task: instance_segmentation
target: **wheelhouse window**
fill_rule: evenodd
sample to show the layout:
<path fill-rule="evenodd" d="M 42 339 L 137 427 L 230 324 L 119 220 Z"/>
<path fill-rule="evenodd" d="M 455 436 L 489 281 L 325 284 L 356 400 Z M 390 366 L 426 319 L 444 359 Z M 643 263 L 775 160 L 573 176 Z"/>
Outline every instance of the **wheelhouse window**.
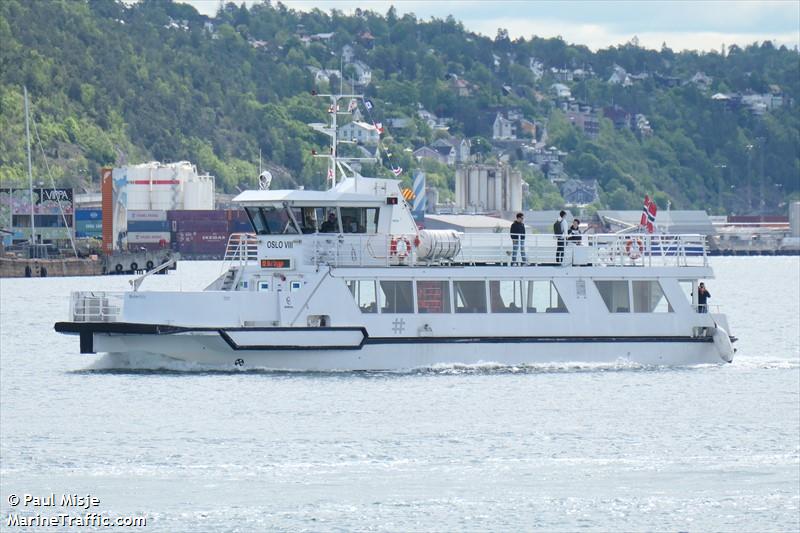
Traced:
<path fill-rule="evenodd" d="M 674 312 L 671 305 L 664 294 L 659 282 L 654 280 L 634 280 L 632 283 L 634 310 L 635 313 L 667 313 Z"/>
<path fill-rule="evenodd" d="M 251 220 L 254 228 L 257 234 L 271 234 L 275 235 L 286 234 L 296 234 L 300 232 L 290 217 L 288 207 L 274 206 L 256 207 L 251 207 L 245 208 L 247 213 Z"/>
<path fill-rule="evenodd" d="M 412 281 L 403 281 L 385 280 L 379 282 L 380 289 L 379 293 L 381 313 L 413 313 L 414 309 Z"/>
<path fill-rule="evenodd" d="M 613 313 L 626 313 L 630 312 L 630 301 L 628 284 L 628 280 L 595 280 L 595 285 L 599 292 L 609 311 Z"/>
<path fill-rule="evenodd" d="M 348 280 L 347 285 L 357 305 L 362 313 L 377 313 L 377 299 L 375 281 L 371 280 Z"/>
<path fill-rule="evenodd" d="M 559 293 L 554 283 L 549 280 L 531 280 L 527 282 L 527 313 L 567 313 L 568 310 Z"/>
<path fill-rule="evenodd" d="M 422 281 L 418 280 L 416 283 L 417 301 L 418 312 L 423 314 L 426 313 L 451 313 L 450 296 L 449 284 L 447 281 L 431 280 L 426 280 Z"/>
<path fill-rule="evenodd" d="M 455 308 L 455 313 L 486 313 L 487 308 L 486 301 L 486 285 L 484 281 L 465 281 L 454 281 L 453 285 Z"/>
<path fill-rule="evenodd" d="M 345 233 L 368 233 L 373 234 L 377 232 L 378 216 L 379 210 L 375 208 L 340 207 L 342 223 L 342 231 Z"/>
<path fill-rule="evenodd" d="M 522 294 L 523 296 L 522 283 L 520 280 L 504 280 L 500 281 L 490 281 L 489 286 L 490 304 L 492 313 L 521 313 L 523 310 L 523 305 Z"/>

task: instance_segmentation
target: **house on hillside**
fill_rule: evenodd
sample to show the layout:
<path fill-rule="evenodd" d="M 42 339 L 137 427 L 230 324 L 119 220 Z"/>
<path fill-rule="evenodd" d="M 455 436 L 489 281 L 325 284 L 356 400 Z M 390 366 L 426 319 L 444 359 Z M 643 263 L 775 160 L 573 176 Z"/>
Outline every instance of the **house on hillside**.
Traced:
<path fill-rule="evenodd" d="M 542 79 L 544 72 L 544 65 L 539 61 L 535 58 L 531 57 L 529 60 L 529 67 L 533 74 L 534 81 L 538 81 Z"/>
<path fill-rule="evenodd" d="M 568 99 L 572 97 L 569 87 L 561 83 L 553 83 L 550 88 L 552 93 L 556 98 L 561 99 Z"/>
<path fill-rule="evenodd" d="M 561 82 L 573 82 L 573 73 L 571 70 L 564 68 L 559 69 L 552 66 L 551 70 L 551 74 L 556 81 Z"/>
<path fill-rule="evenodd" d="M 414 151 L 413 156 L 419 161 L 426 159 L 430 159 L 449 166 L 455 165 L 456 154 L 455 147 L 448 145 L 446 146 L 440 145 L 438 146 L 424 146 Z"/>
<path fill-rule="evenodd" d="M 355 84 L 358 86 L 364 87 L 370 84 L 372 76 L 372 72 L 370 68 L 367 64 L 362 61 L 357 60 L 351 63 L 356 75 Z"/>
<path fill-rule="evenodd" d="M 346 43 L 342 48 L 341 52 L 341 56 L 343 63 L 347 64 L 351 63 L 354 59 L 355 55 L 355 51 L 352 45 Z"/>
<path fill-rule="evenodd" d="M 588 137 L 592 139 L 596 138 L 599 134 L 600 128 L 600 122 L 593 109 L 590 105 L 573 102 L 564 107 L 567 118 L 573 125 L 579 129 Z"/>
<path fill-rule="evenodd" d="M 496 115 L 493 125 L 493 140 L 513 140 L 517 138 L 516 133 L 516 129 L 514 121 L 508 119 L 502 115 L 499 111 Z"/>
<path fill-rule="evenodd" d="M 630 77 L 626 70 L 620 66 L 615 64 L 613 67 L 613 71 L 611 76 L 608 78 L 608 84 L 621 85 L 625 87 L 632 85 L 632 82 Z"/>
<path fill-rule="evenodd" d="M 648 119 L 642 114 L 636 114 L 634 118 L 634 125 L 636 133 L 641 137 L 648 137 L 652 135 L 652 129 Z"/>
<path fill-rule="evenodd" d="M 338 130 L 338 137 L 342 140 L 349 140 L 364 144 L 378 144 L 380 136 L 374 125 L 358 121 L 354 121 L 340 127 Z"/>
<path fill-rule="evenodd" d="M 710 89 L 713 79 L 701 71 L 698 71 L 689 81 L 689 83 L 694 85 L 702 90 L 706 90 Z"/>
<path fill-rule="evenodd" d="M 561 184 L 560 189 L 561 194 L 568 206 L 585 206 L 599 199 L 597 180 L 568 179 Z"/>
<path fill-rule="evenodd" d="M 471 96 L 473 89 L 473 85 L 463 79 L 454 75 L 451 77 L 451 81 L 450 85 L 452 90 L 460 97 L 467 97 Z"/>
<path fill-rule="evenodd" d="M 603 116 L 611 120 L 616 130 L 631 129 L 631 114 L 617 105 L 605 107 L 603 110 Z"/>
<path fill-rule="evenodd" d="M 451 137 L 438 139 L 431 144 L 432 148 L 439 150 L 439 148 L 452 148 L 454 151 L 454 163 L 458 164 L 468 162 L 471 160 L 471 144 L 469 139 L 452 136 Z"/>

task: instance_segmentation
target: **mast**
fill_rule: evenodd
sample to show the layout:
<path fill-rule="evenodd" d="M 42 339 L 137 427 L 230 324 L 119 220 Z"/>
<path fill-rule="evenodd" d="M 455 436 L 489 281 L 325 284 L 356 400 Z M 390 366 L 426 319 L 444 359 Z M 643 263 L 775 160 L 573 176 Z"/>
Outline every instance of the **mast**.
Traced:
<path fill-rule="evenodd" d="M 29 117 L 29 110 L 27 88 L 23 85 L 24 93 L 25 119 L 26 129 L 27 151 L 27 157 L 29 181 L 30 209 L 30 215 L 31 235 L 30 240 L 32 249 L 35 255 L 35 233 L 34 210 L 33 180 L 32 175 L 31 149 L 30 140 Z"/>
<path fill-rule="evenodd" d="M 318 124 L 309 124 L 314 129 L 331 137 L 331 146 L 329 154 L 315 154 L 315 157 L 321 157 L 329 159 L 327 181 L 329 188 L 333 188 L 337 183 L 337 174 L 341 173 L 342 177 L 346 177 L 344 170 L 345 167 L 352 171 L 347 164 L 349 162 L 366 161 L 375 162 L 377 159 L 373 157 L 369 158 L 349 157 L 338 157 L 338 127 L 339 101 L 344 98 L 357 99 L 363 100 L 363 95 L 353 94 L 321 94 L 313 93 L 317 96 L 329 99 L 331 103 L 328 111 L 331 116 L 329 126 Z M 356 191 L 358 187 L 358 173 L 354 173 L 354 178 L 356 181 Z M 349 114 L 349 112 L 342 112 L 341 114 Z"/>

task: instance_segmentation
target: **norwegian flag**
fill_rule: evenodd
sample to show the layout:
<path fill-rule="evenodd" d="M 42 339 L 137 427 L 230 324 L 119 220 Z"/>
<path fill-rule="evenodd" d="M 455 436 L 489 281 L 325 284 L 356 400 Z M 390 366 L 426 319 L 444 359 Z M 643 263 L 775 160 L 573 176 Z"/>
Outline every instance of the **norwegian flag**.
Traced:
<path fill-rule="evenodd" d="M 402 167 L 392 167 L 392 171 L 395 176 L 399 176 L 403 171 Z"/>
<path fill-rule="evenodd" d="M 643 209 L 640 221 L 640 226 L 645 227 L 648 233 L 653 233 L 655 229 L 655 222 L 657 211 L 657 204 L 646 195 L 644 201 Z"/>

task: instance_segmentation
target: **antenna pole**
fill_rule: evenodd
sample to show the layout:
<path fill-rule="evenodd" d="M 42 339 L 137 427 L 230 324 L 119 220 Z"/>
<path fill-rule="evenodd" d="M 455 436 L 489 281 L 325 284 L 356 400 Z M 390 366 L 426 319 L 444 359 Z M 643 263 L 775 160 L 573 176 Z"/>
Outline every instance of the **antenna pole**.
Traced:
<path fill-rule="evenodd" d="M 30 239 L 32 250 L 35 255 L 35 233 L 34 210 L 33 180 L 32 175 L 31 149 L 30 142 L 29 115 L 29 109 L 27 88 L 23 85 L 24 93 L 25 116 L 27 147 L 27 156 L 29 180 L 30 208 L 30 213 L 31 235 Z"/>

